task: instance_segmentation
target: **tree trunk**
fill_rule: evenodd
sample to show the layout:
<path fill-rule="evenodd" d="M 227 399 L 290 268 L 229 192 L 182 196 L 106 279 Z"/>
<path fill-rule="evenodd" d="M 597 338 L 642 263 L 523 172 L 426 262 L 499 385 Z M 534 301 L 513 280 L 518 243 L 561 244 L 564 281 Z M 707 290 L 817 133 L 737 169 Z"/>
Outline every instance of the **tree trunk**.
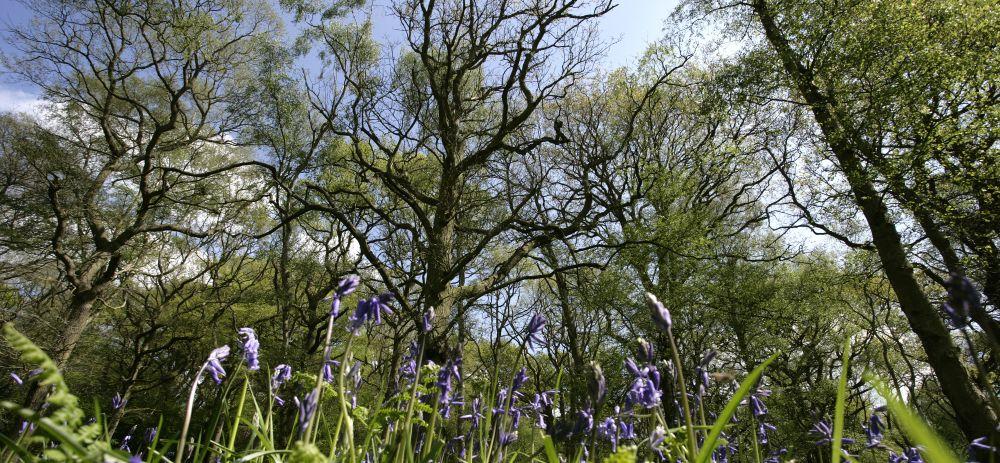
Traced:
<path fill-rule="evenodd" d="M 970 440 L 992 433 L 996 421 L 980 391 L 976 387 L 964 365 L 946 327 L 915 278 L 900 236 L 889 216 L 886 204 L 867 176 L 859 154 L 862 149 L 850 136 L 850 132 L 839 117 L 834 99 L 822 93 L 813 81 L 812 74 L 789 44 L 764 0 L 754 0 L 752 7 L 762 26 L 768 41 L 778 54 L 786 72 L 810 108 L 829 146 L 848 181 L 853 195 L 867 222 L 885 273 L 911 328 L 918 337 L 926 353 L 929 364 L 935 373 L 945 395 L 955 411 L 959 427 Z"/>

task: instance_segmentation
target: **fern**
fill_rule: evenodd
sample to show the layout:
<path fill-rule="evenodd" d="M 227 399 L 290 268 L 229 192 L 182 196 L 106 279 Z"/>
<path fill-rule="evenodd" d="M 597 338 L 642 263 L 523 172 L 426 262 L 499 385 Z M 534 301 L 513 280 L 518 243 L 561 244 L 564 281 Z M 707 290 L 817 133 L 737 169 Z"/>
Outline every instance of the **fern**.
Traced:
<path fill-rule="evenodd" d="M 40 371 L 36 376 L 40 388 L 49 388 L 43 408 L 48 412 L 45 416 L 41 413 L 8 401 L 0 402 L 0 406 L 38 425 L 37 431 L 22 441 L 26 444 L 38 443 L 46 447 L 49 442 L 55 441 L 63 445 L 45 449 L 45 458 L 58 461 L 73 460 L 108 453 L 107 443 L 97 440 L 101 433 L 101 427 L 99 423 L 84 424 L 85 414 L 79 405 L 79 399 L 71 392 L 57 366 L 44 351 L 15 329 L 12 324 L 8 323 L 3 326 L 3 336 L 10 346 L 19 353 L 22 361 L 36 367 Z"/>

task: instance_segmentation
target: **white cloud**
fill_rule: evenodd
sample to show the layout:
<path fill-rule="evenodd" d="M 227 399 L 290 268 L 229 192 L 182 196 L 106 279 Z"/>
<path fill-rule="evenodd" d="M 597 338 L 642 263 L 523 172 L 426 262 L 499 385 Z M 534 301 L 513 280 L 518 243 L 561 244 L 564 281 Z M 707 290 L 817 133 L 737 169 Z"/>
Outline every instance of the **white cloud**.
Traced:
<path fill-rule="evenodd" d="M 7 112 L 18 112 L 36 116 L 40 115 L 44 110 L 44 102 L 35 94 L 12 88 L 0 86 L 0 111 Z"/>

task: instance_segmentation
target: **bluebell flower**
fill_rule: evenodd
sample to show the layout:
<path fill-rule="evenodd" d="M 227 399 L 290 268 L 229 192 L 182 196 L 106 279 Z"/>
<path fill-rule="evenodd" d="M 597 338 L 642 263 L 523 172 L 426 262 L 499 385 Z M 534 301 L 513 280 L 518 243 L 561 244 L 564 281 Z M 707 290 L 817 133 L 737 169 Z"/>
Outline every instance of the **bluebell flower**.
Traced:
<path fill-rule="evenodd" d="M 991 454 L 997 452 L 997 448 L 989 444 L 987 435 L 973 440 L 968 447 L 968 452 L 970 456 L 974 456 L 982 454 Z"/>
<path fill-rule="evenodd" d="M 415 380 L 417 373 L 417 358 L 419 354 L 419 348 L 417 344 L 411 341 L 408 352 L 401 360 L 401 364 L 399 370 L 400 377 L 408 381 L 412 381 Z"/>
<path fill-rule="evenodd" d="M 13 381 L 13 382 L 19 386 L 23 385 L 23 380 L 16 374 L 12 372 L 11 371 L 10 376 Z"/>
<path fill-rule="evenodd" d="M 540 393 L 536 393 L 529 405 L 534 414 L 536 419 L 535 426 L 539 429 L 545 430 L 547 428 L 544 415 L 547 408 L 551 407 L 552 403 L 550 395 L 554 393 L 554 391 L 547 391 Z"/>
<path fill-rule="evenodd" d="M 337 317 L 340 313 L 340 306 L 342 298 L 351 293 L 359 286 L 360 279 L 357 275 L 351 275 L 340 280 L 333 296 L 333 300 L 331 304 L 330 316 Z"/>
<path fill-rule="evenodd" d="M 326 360 L 321 371 L 321 376 L 322 380 L 329 383 L 333 383 L 336 378 L 333 371 L 334 366 L 339 368 L 340 362 L 336 360 Z"/>
<path fill-rule="evenodd" d="M 518 434 L 516 430 L 511 432 L 504 431 L 500 433 L 500 445 L 503 447 L 509 446 L 512 443 L 517 440 Z"/>
<path fill-rule="evenodd" d="M 651 313 L 654 323 L 664 331 L 669 331 L 672 325 L 672 321 L 670 313 L 660 301 L 651 293 L 646 292 L 646 304 Z"/>
<path fill-rule="evenodd" d="M 590 432 L 593 428 L 594 422 L 592 410 L 586 409 L 578 411 L 576 421 L 574 425 L 573 432 L 574 435 L 584 436 Z"/>
<path fill-rule="evenodd" d="M 608 417 L 598 426 L 597 430 L 598 436 L 610 442 L 612 448 L 612 452 L 616 452 L 618 443 L 618 427 L 613 417 Z"/>
<path fill-rule="evenodd" d="M 663 452 L 663 444 L 666 438 L 666 430 L 661 426 L 657 426 L 651 433 L 648 442 L 649 448 L 658 455 L 660 460 L 664 460 L 665 456 Z"/>
<path fill-rule="evenodd" d="M 872 448 L 881 447 L 881 441 L 883 437 L 882 429 L 884 425 L 877 413 L 873 413 L 869 419 L 869 423 L 867 427 L 864 427 L 864 431 L 866 436 L 866 448 Z"/>
<path fill-rule="evenodd" d="M 654 348 L 652 344 L 643 338 L 639 338 L 637 342 L 638 342 L 639 346 L 639 355 L 640 359 L 647 363 L 652 363 L 656 362 Z"/>
<path fill-rule="evenodd" d="M 363 300 L 359 301 L 356 311 L 351 317 L 351 330 L 356 333 L 367 321 L 373 321 L 376 325 L 381 324 L 383 315 L 392 314 L 392 308 L 387 304 L 394 299 L 393 293 L 385 293 L 367 300 Z"/>
<path fill-rule="evenodd" d="M 129 431 L 123 438 L 120 445 L 119 449 L 131 453 L 130 444 L 137 426 L 134 425 Z"/>
<path fill-rule="evenodd" d="M 628 409 L 635 405 L 640 405 L 647 409 L 652 408 L 659 404 L 662 392 L 659 389 L 659 375 L 654 365 L 646 365 L 640 368 L 635 363 L 633 359 L 629 358 L 625 363 L 626 368 L 634 377 L 632 384 L 626 395 L 625 405 Z"/>
<path fill-rule="evenodd" d="M 515 376 L 513 382 L 511 390 L 516 392 L 529 380 L 528 376 L 526 373 L 526 368 L 522 367 Z"/>
<path fill-rule="evenodd" d="M 952 273 L 947 285 L 948 291 L 946 300 L 943 304 L 943 309 L 949 317 L 956 328 L 963 328 L 968 326 L 970 313 L 977 312 L 982 309 L 981 300 L 981 295 L 969 279 L 955 273 Z"/>
<path fill-rule="evenodd" d="M 112 397 L 111 404 L 113 409 L 117 410 L 122 408 L 126 403 L 127 401 L 123 399 L 120 393 L 116 393 L 114 397 Z"/>
<path fill-rule="evenodd" d="M 697 388 L 696 397 L 700 400 L 705 394 L 709 386 L 710 379 L 708 373 L 708 367 L 711 361 L 715 358 L 716 354 L 715 350 L 711 350 L 700 361 L 696 369 L 696 374 Z"/>
<path fill-rule="evenodd" d="M 260 345 L 255 332 L 251 327 L 245 327 L 238 330 L 239 334 L 244 337 L 242 344 L 243 353 L 249 370 L 254 371 L 259 370 L 259 349 Z"/>
<path fill-rule="evenodd" d="M 478 429 L 483 418 L 484 418 L 481 398 L 477 397 L 472 401 L 470 413 L 460 416 L 459 419 L 470 420 L 472 429 Z"/>
<path fill-rule="evenodd" d="M 833 442 L 833 431 L 829 423 L 825 420 L 818 421 L 809 432 L 821 438 L 814 443 L 817 445 L 822 445 Z M 855 441 L 850 438 L 842 438 L 841 441 L 843 445 L 853 444 Z"/>
<path fill-rule="evenodd" d="M 758 425 L 757 431 L 758 435 L 758 439 L 761 444 L 766 445 L 769 441 L 768 433 L 771 432 L 776 431 L 776 427 L 774 425 L 761 421 Z"/>
<path fill-rule="evenodd" d="M 530 347 L 541 346 L 545 343 L 544 339 L 541 335 L 541 331 L 542 331 L 547 322 L 546 318 L 539 313 L 535 313 L 529 321 L 526 331 L 527 333 L 527 342 Z"/>
<path fill-rule="evenodd" d="M 149 427 L 151 428 L 147 428 L 144 434 L 144 439 L 147 444 L 152 444 L 158 432 L 157 428 L 153 427 Z"/>
<path fill-rule="evenodd" d="M 143 458 L 139 455 L 131 455 L 129 458 L 129 463 L 143 463 Z"/>
<path fill-rule="evenodd" d="M 783 448 L 771 452 L 768 456 L 764 461 L 764 463 L 781 463 L 780 457 L 787 453 L 787 449 Z"/>
<path fill-rule="evenodd" d="M 318 390 L 314 388 L 301 402 L 296 396 L 294 399 L 299 410 L 299 424 L 300 432 L 305 432 L 308 425 L 317 409 Z"/>
<path fill-rule="evenodd" d="M 280 386 L 286 382 L 291 379 L 292 373 L 292 369 L 289 365 L 285 364 L 281 364 L 274 368 L 274 372 L 271 379 L 271 389 L 276 391 Z"/>
<path fill-rule="evenodd" d="M 214 349 L 209 356 L 204 367 L 211 374 L 213 379 L 217 384 L 221 384 L 222 381 L 226 374 L 221 362 L 227 358 L 230 352 L 230 349 L 228 345 L 224 345 L 224 346 Z"/>

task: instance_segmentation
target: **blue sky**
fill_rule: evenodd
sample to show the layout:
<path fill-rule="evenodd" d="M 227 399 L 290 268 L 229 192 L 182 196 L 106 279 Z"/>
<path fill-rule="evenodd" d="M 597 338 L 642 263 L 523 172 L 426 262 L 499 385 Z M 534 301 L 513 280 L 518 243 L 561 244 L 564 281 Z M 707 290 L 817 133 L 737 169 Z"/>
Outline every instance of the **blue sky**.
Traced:
<path fill-rule="evenodd" d="M 677 0 L 619 0 L 616 8 L 602 19 L 599 25 L 600 33 L 607 42 L 612 43 L 603 64 L 606 69 L 611 69 L 632 64 L 642 53 L 649 43 L 661 37 L 664 24 L 670 14 L 676 6 Z M 15 81 L 4 71 L 0 69 L 0 111 L 18 110 L 29 111 L 36 105 L 37 91 L 33 87 L 22 82 Z M 5 25 L 4 29 L 30 27 L 30 11 L 18 0 L 0 0 L 0 24 Z M 389 0 L 377 0 L 371 3 L 376 37 L 381 38 L 392 38 L 398 25 L 396 18 L 387 17 L 385 6 Z M 0 44 L 0 51 L 8 52 L 10 48 L 4 39 Z"/>

